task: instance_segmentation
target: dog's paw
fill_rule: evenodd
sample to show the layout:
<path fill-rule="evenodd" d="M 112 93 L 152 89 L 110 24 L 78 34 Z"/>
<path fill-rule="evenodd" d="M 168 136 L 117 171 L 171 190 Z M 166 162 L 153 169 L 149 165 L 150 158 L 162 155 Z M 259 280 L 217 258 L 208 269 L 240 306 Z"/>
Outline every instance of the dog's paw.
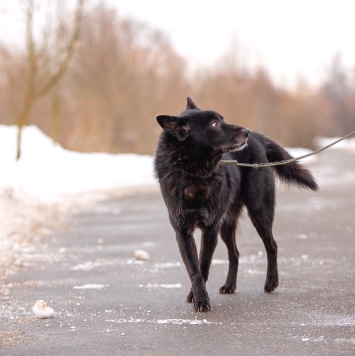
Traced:
<path fill-rule="evenodd" d="M 198 290 L 194 293 L 192 288 L 187 296 L 186 301 L 189 303 L 193 303 L 194 310 L 200 312 L 204 312 L 209 311 L 211 310 L 210 301 L 207 291 L 202 289 Z"/>
<path fill-rule="evenodd" d="M 275 276 L 267 276 L 265 283 L 264 290 L 265 292 L 269 293 L 275 290 L 278 286 L 278 277 L 277 275 Z"/>
<path fill-rule="evenodd" d="M 195 311 L 200 312 L 206 312 L 211 310 L 211 306 L 209 302 L 210 301 L 194 301 L 194 307 Z"/>
<path fill-rule="evenodd" d="M 235 293 L 236 287 L 235 285 L 229 284 L 226 283 L 226 284 L 222 286 L 219 290 L 219 293 L 222 294 L 231 294 Z"/>
<path fill-rule="evenodd" d="M 193 303 L 195 302 L 194 295 L 192 289 L 191 290 L 188 295 L 186 299 L 187 303 Z"/>

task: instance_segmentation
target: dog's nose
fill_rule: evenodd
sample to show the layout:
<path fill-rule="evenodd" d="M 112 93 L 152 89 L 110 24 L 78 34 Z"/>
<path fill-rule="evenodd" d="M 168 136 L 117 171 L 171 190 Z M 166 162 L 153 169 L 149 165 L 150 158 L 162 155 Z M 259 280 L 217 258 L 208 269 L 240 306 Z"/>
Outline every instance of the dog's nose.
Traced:
<path fill-rule="evenodd" d="M 250 130 L 246 128 L 243 128 L 242 131 L 247 137 L 250 135 Z"/>

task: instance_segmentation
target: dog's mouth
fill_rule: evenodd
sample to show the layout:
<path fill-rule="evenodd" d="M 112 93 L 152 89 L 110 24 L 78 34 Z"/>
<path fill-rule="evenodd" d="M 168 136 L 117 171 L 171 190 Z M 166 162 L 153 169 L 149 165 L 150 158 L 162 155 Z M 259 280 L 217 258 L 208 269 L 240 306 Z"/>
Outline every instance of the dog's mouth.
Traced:
<path fill-rule="evenodd" d="M 243 142 L 238 144 L 238 145 L 234 147 L 233 151 L 230 152 L 232 152 L 239 151 L 243 149 L 247 146 L 247 140 L 243 141 Z"/>
<path fill-rule="evenodd" d="M 242 150 L 247 146 L 247 139 L 241 142 L 237 142 L 233 143 L 232 144 L 225 147 L 224 148 L 224 153 L 234 152 Z"/>
<path fill-rule="evenodd" d="M 227 152 L 234 152 L 243 150 L 247 145 L 247 143 L 250 133 L 250 131 L 251 130 L 243 128 L 245 129 L 241 129 L 237 136 L 234 139 L 231 145 L 231 149 Z"/>

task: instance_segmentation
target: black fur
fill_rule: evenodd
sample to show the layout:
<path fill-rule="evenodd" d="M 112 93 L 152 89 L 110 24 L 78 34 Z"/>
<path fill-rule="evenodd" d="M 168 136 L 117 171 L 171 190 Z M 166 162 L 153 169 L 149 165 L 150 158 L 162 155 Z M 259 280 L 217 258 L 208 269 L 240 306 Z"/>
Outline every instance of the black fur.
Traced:
<path fill-rule="evenodd" d="M 198 109 L 189 97 L 186 110 L 177 116 L 159 115 L 157 121 L 163 129 L 158 145 L 155 161 L 155 170 L 169 214 L 170 221 L 175 231 L 181 255 L 193 285 L 186 301 L 194 303 L 195 311 L 207 311 L 211 309 L 210 302 L 206 287 L 211 261 L 217 242 L 218 232 L 228 248 L 229 268 L 225 283 L 220 289 L 220 293 L 235 293 L 239 256 L 235 236 L 237 222 L 243 206 L 247 208 L 249 215 L 265 246 L 268 261 L 266 281 L 264 288 L 266 292 L 271 292 L 278 286 L 277 245 L 272 234 L 275 200 L 274 170 L 270 168 L 252 168 L 220 165 L 220 159 L 235 159 L 240 162 L 249 163 L 263 163 L 283 160 L 291 157 L 284 149 L 268 138 L 262 135 L 241 127 L 225 123 L 221 115 L 215 112 Z M 275 172 L 283 182 L 317 191 L 318 187 L 311 174 L 298 163 L 294 162 L 287 165 L 275 167 Z M 202 230 L 200 255 L 198 256 L 193 234 L 196 227 Z"/>

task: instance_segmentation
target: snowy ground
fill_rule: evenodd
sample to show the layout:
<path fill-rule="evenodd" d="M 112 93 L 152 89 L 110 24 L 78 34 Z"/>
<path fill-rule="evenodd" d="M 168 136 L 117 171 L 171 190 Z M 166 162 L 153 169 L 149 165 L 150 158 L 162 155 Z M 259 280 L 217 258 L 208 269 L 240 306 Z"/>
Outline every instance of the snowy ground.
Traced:
<path fill-rule="evenodd" d="M 59 145 L 55 143 L 35 126 L 26 127 L 23 132 L 22 157 L 18 162 L 14 161 L 16 142 L 16 127 L 0 125 L 0 164 L 2 168 L 0 180 L 0 281 L 7 273 L 11 273 L 19 266 L 26 265 L 26 255 L 29 249 L 32 249 L 39 237 L 48 233 L 72 211 L 84 205 L 91 204 L 98 198 L 113 191 L 124 194 L 149 189 L 157 189 L 157 184 L 153 175 L 153 157 L 130 154 L 110 154 L 96 153 L 86 154 L 65 150 Z M 355 139 L 334 146 L 349 149 L 355 150 Z M 302 156 L 310 151 L 303 149 L 291 149 L 291 153 L 295 156 Z M 327 138 L 317 141 L 320 146 L 327 144 Z M 315 161 L 314 155 L 308 162 Z"/>
<path fill-rule="evenodd" d="M 86 206 L 111 191 L 124 194 L 134 191 L 145 189 L 157 189 L 157 184 L 153 176 L 153 157 L 130 154 L 123 154 L 117 155 L 98 153 L 86 154 L 68 151 L 55 143 L 35 126 L 26 127 L 23 132 L 22 157 L 17 163 L 14 158 L 16 151 L 16 127 L 0 125 L 0 166 L 2 167 L 0 177 L 0 282 L 6 273 L 10 273 L 18 267 L 26 264 L 26 254 L 33 246 L 38 237 L 50 232 L 56 225 L 64 220 L 66 215 L 76 209 Z"/>

